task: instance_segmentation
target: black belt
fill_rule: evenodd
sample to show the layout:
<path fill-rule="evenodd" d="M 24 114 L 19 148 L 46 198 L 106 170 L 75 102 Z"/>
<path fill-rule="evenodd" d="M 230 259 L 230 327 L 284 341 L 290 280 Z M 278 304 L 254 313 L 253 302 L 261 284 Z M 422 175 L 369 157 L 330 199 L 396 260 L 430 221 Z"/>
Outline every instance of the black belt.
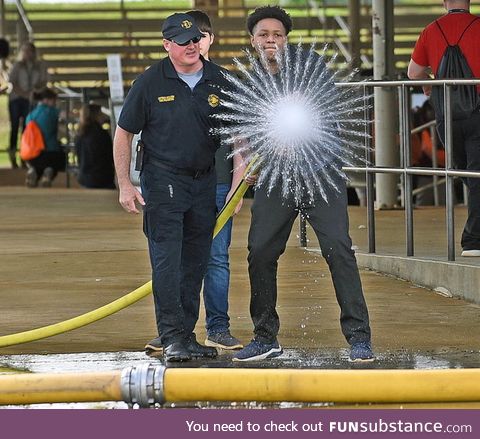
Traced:
<path fill-rule="evenodd" d="M 195 179 L 199 178 L 212 172 L 214 168 L 213 164 L 207 168 L 198 170 L 186 168 L 179 168 L 168 164 L 155 158 L 149 157 L 146 159 L 146 163 L 150 163 L 154 166 L 167 170 L 175 174 L 193 177 Z"/>

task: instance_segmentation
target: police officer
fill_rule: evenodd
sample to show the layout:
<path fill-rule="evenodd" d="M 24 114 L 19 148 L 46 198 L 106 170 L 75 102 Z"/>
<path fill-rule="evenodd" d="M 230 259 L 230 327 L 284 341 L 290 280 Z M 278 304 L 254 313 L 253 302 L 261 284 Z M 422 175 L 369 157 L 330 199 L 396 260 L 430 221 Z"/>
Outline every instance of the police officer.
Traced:
<path fill-rule="evenodd" d="M 220 87 L 229 87 L 220 67 L 203 59 L 199 52 L 199 42 L 202 35 L 188 15 L 176 13 L 166 19 L 163 26 L 163 45 L 169 56 L 153 65 L 136 79 L 126 98 L 117 126 L 114 142 L 114 157 L 120 193 L 119 200 L 123 208 L 129 213 L 139 213 L 136 202 L 143 206 L 143 229 L 148 240 L 157 326 L 159 335 L 158 344 L 164 346 L 164 358 L 168 361 L 185 361 L 198 357 L 216 357 L 216 348 L 202 346 L 197 342 L 193 330 L 198 319 L 200 289 L 208 261 L 216 210 L 215 196 L 216 186 L 214 158 L 219 141 L 211 133 L 217 122 L 211 116 L 220 110 L 222 97 Z M 143 167 L 140 177 L 142 194 L 130 182 L 129 171 L 133 135 L 140 132 L 144 150 Z"/>

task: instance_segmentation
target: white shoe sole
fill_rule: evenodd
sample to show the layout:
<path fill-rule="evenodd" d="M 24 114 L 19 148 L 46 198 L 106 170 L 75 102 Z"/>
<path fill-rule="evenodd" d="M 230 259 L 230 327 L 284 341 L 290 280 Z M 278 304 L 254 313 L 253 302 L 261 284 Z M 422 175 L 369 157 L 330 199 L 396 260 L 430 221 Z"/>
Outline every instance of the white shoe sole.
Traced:
<path fill-rule="evenodd" d="M 349 358 L 349 362 L 354 363 L 370 363 L 375 361 L 375 357 L 371 358 L 365 359 L 362 359 L 358 358 L 353 360 Z"/>
<path fill-rule="evenodd" d="M 243 359 L 238 358 L 234 357 L 233 356 L 232 361 L 244 362 L 253 361 L 259 361 L 270 358 L 275 358 L 279 356 L 283 353 L 281 346 L 278 347 L 280 348 L 273 348 L 267 352 L 256 356 Z"/>
<path fill-rule="evenodd" d="M 207 338 L 204 343 L 205 345 L 206 346 L 223 349 L 224 350 L 236 350 L 241 349 L 244 347 L 243 345 L 239 343 L 231 346 L 224 345 L 210 340 Z"/>
<path fill-rule="evenodd" d="M 145 345 L 144 349 L 147 351 L 159 352 L 163 352 L 163 346 L 159 347 L 154 346 L 149 344 Z"/>
<path fill-rule="evenodd" d="M 463 250 L 461 254 L 462 257 L 480 257 L 480 250 Z"/>

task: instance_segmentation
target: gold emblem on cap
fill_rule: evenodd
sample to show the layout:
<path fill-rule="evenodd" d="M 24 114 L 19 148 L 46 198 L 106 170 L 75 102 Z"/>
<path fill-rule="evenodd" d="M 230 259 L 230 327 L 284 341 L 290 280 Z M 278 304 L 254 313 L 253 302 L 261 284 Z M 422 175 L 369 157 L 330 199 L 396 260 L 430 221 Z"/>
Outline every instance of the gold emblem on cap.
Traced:
<path fill-rule="evenodd" d="M 192 22 L 188 20 L 184 20 L 183 22 L 182 20 L 181 26 L 182 28 L 187 29 L 191 28 L 193 24 L 192 23 Z"/>
<path fill-rule="evenodd" d="M 214 108 L 218 106 L 220 102 L 220 100 L 218 96 L 214 94 L 210 94 L 208 97 L 208 102 L 210 106 Z"/>

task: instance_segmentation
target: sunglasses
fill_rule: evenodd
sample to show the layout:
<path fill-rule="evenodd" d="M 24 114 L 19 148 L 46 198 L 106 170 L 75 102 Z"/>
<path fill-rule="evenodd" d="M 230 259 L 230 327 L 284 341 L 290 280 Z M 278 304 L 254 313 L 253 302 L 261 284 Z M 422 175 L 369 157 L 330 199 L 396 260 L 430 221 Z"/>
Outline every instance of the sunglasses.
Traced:
<path fill-rule="evenodd" d="M 192 42 L 194 44 L 198 43 L 201 39 L 203 37 L 196 37 L 191 39 L 186 42 L 182 43 L 175 42 L 174 40 L 170 40 L 172 41 L 179 46 L 183 47 L 187 46 Z"/>

